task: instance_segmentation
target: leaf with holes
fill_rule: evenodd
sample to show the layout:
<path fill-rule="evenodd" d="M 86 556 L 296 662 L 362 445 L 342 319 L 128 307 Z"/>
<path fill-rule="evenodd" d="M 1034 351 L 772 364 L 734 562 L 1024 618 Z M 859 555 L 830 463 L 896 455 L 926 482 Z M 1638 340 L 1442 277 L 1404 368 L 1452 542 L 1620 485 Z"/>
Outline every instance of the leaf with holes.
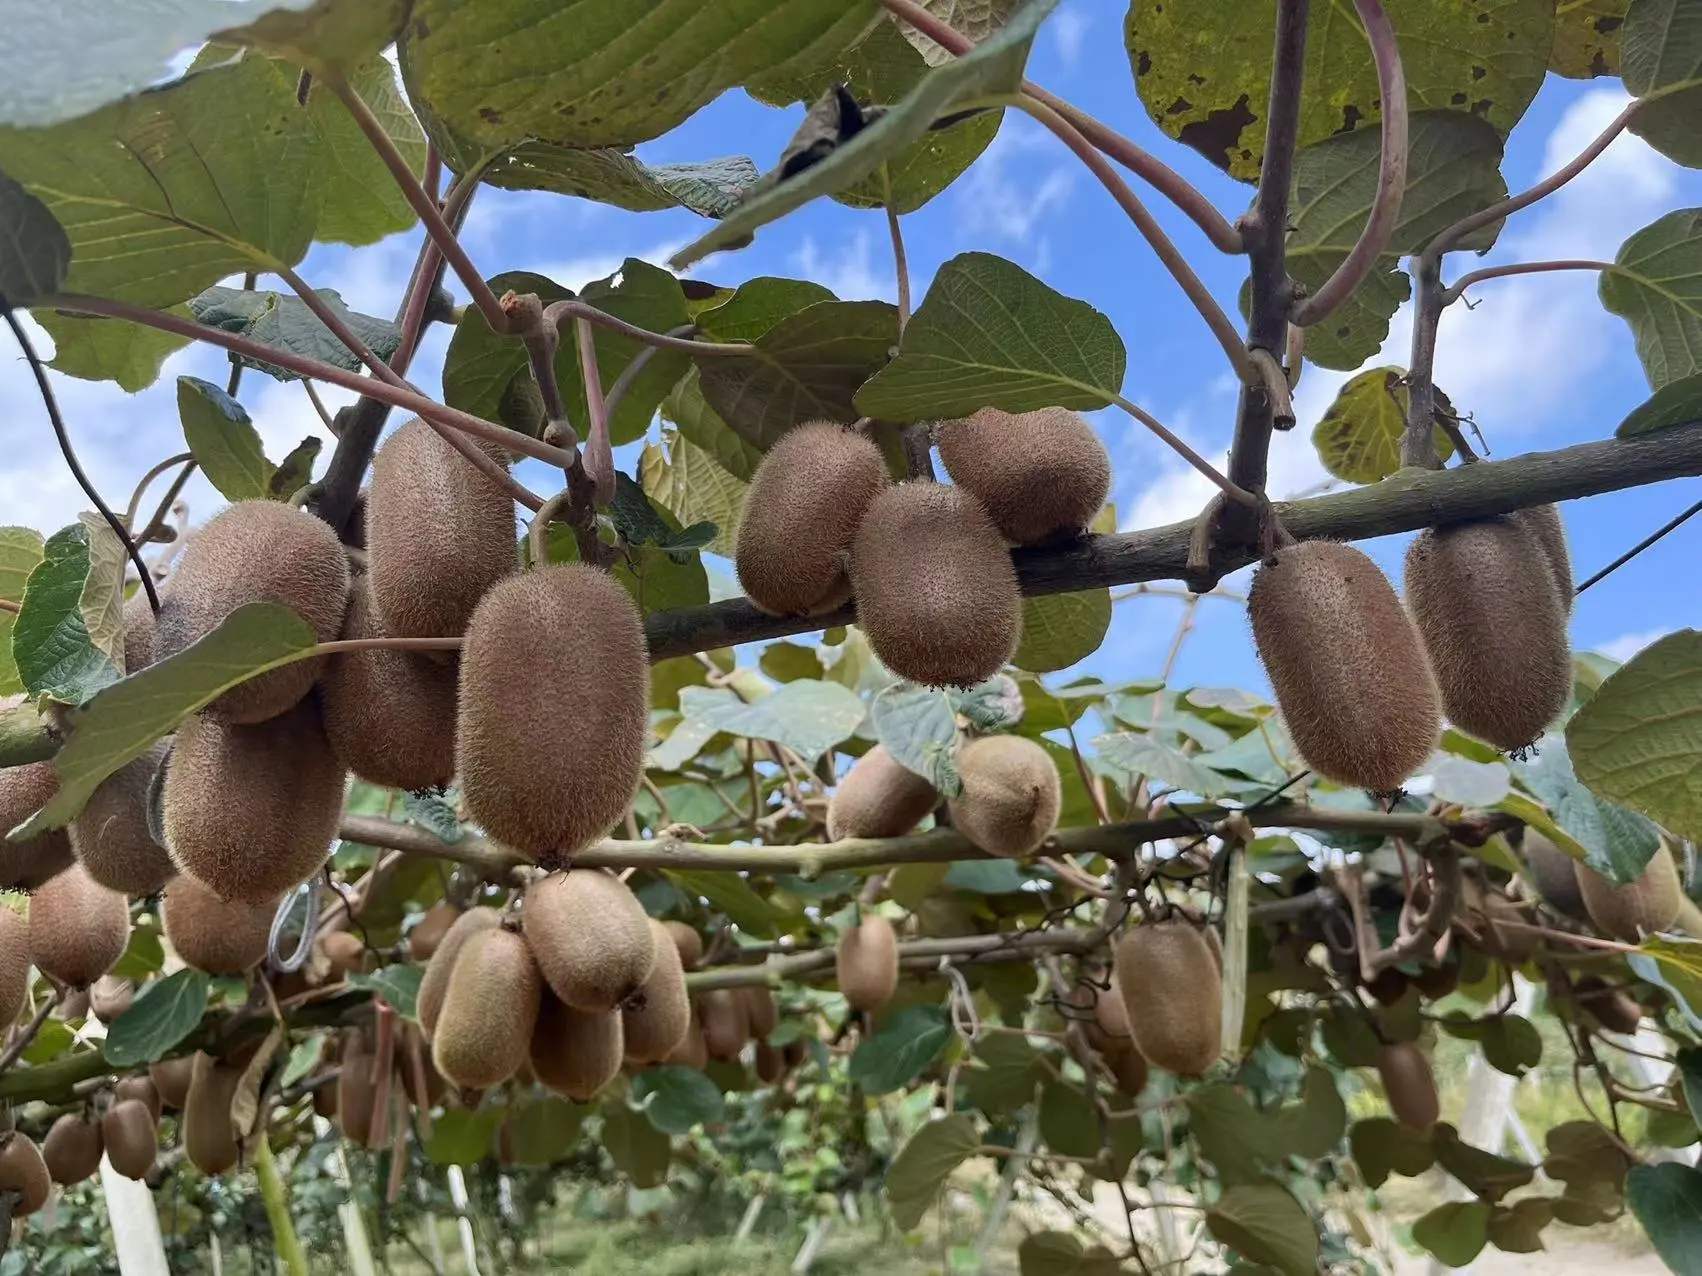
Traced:
<path fill-rule="evenodd" d="M 1052 672 L 1067 668 L 1093 654 L 1103 642 L 1112 618 L 1112 604 L 1109 588 L 1023 598 L 1021 640 L 1011 662 L 1018 668 L 1036 673 Z"/>
<path fill-rule="evenodd" d="M 109 1027 L 102 1048 L 105 1059 L 114 1068 L 125 1068 L 162 1059 L 198 1026 L 207 1006 L 209 991 L 209 977 L 201 971 L 182 969 L 173 974 L 142 985 L 129 1009 L 115 1019 Z"/>
<path fill-rule="evenodd" d="M 1352 378 L 1343 386 L 1314 429 L 1313 442 L 1326 470 L 1337 478 L 1360 484 L 1375 483 L 1395 473 L 1401 466 L 1401 446 L 1409 397 L 1403 369 L 1388 367 L 1369 370 Z M 1440 427 L 1432 433 L 1438 456 L 1445 462 L 1452 454 L 1452 442 Z M 1445 396 L 1438 392 L 1439 407 L 1451 410 Z"/>
<path fill-rule="evenodd" d="M 46 540 L 41 560 L 32 568 L 12 630 L 12 655 L 19 680 L 32 700 L 46 698 L 77 706 L 122 676 L 122 587 L 127 558 L 117 536 L 99 515 L 86 514 Z"/>
<path fill-rule="evenodd" d="M 1632 235 L 1620 247 L 1613 269 L 1602 272 L 1598 287 L 1603 307 L 1625 319 L 1634 334 L 1637 351 L 1652 388 L 1658 391 L 1702 371 L 1702 209 L 1681 209 L 1666 215 Z"/>
<path fill-rule="evenodd" d="M 1643 102 L 1628 126 L 1660 153 L 1688 167 L 1702 167 L 1702 145 L 1697 134 L 1702 125 L 1702 5 L 1695 0 L 1639 0 L 1627 8 L 1620 37 L 1621 67 L 1625 88 Z"/>
<path fill-rule="evenodd" d="M 1578 80 L 1620 74 L 1622 30 L 1631 0 L 1558 0 L 1554 40 L 1550 58 L 1550 69 L 1561 76 Z"/>
<path fill-rule="evenodd" d="M 1231 1186 L 1206 1213 L 1205 1224 L 1211 1235 L 1249 1260 L 1269 1265 L 1290 1276 L 1309 1276 L 1317 1270 L 1319 1251 L 1318 1233 L 1309 1215 L 1289 1191 L 1272 1183 Z"/>
<path fill-rule="evenodd" d="M 979 1140 L 973 1119 L 966 1114 L 958 1113 L 929 1122 L 914 1133 L 887 1170 L 884 1189 L 894 1220 L 902 1230 L 910 1230 L 917 1226 L 938 1197 L 946 1182 L 962 1162 L 975 1153 Z"/>

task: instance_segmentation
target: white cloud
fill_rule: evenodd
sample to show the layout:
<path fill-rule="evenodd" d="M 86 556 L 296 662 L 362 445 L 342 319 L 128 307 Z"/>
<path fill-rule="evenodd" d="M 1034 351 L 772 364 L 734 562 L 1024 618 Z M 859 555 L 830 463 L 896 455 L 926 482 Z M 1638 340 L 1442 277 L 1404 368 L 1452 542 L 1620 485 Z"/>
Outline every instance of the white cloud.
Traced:
<path fill-rule="evenodd" d="M 1065 7 L 1055 14 L 1048 27 L 1056 43 L 1060 59 L 1067 68 L 1073 69 L 1078 62 L 1092 23 L 1091 17 L 1079 7 Z"/>
<path fill-rule="evenodd" d="M 685 236 L 660 242 L 641 250 L 630 252 L 600 252 L 564 259 L 523 262 L 511 268 L 531 270 L 575 291 L 581 290 L 587 284 L 613 276 L 629 257 L 660 266 L 690 241 Z"/>
<path fill-rule="evenodd" d="M 866 231 L 858 231 L 836 249 L 824 253 L 814 236 L 806 236 L 791 258 L 791 263 L 801 277 L 820 283 L 842 300 L 896 299 L 896 280 L 893 270 L 884 263 L 876 263 L 872 234 Z"/>
<path fill-rule="evenodd" d="M 1622 663 L 1627 662 L 1644 649 L 1673 631 L 1669 626 L 1641 632 L 1628 633 L 1601 644 L 1596 644 L 1592 649 L 1600 654 Z"/>
<path fill-rule="evenodd" d="M 995 139 L 956 186 L 954 197 L 961 233 L 967 237 L 998 238 L 1020 243 L 1027 242 L 1044 219 L 1065 203 L 1074 185 L 1078 169 L 1060 154 L 1060 161 L 1036 173 L 1037 161 L 1028 158 L 1035 152 L 1059 154 L 1056 141 L 1048 134 L 1007 121 Z"/>

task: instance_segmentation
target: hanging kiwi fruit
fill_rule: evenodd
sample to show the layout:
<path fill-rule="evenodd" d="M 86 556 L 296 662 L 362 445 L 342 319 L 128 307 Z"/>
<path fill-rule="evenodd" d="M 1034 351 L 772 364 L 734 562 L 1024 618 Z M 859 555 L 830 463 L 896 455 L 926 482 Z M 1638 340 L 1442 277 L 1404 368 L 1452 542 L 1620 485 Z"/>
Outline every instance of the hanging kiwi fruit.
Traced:
<path fill-rule="evenodd" d="M 956 762 L 963 790 L 948 803 L 953 826 L 984 852 L 1005 858 L 1020 858 L 1033 854 L 1055 828 L 1062 803 L 1061 781 L 1047 751 L 1032 740 L 1012 735 L 991 735 L 974 739 L 957 749 Z"/>
<path fill-rule="evenodd" d="M 883 745 L 876 744 L 854 763 L 836 786 L 827 808 L 827 832 L 829 840 L 896 837 L 908 832 L 935 810 L 940 798 L 931 781 L 899 763 Z"/>
<path fill-rule="evenodd" d="M 1092 426 L 1074 411 L 1054 407 L 1016 414 L 986 407 L 966 418 L 938 423 L 934 431 L 941 459 L 954 483 L 968 490 L 979 500 L 1004 537 L 1016 545 L 1033 545 L 1064 534 L 1079 533 L 1097 516 L 1108 497 L 1111 477 L 1109 455 Z"/>
<path fill-rule="evenodd" d="M 1114 971 L 1134 1046 L 1149 1063 L 1182 1076 L 1200 1076 L 1216 1062 L 1221 1052 L 1222 971 L 1199 927 L 1181 918 L 1134 925 L 1115 945 Z"/>

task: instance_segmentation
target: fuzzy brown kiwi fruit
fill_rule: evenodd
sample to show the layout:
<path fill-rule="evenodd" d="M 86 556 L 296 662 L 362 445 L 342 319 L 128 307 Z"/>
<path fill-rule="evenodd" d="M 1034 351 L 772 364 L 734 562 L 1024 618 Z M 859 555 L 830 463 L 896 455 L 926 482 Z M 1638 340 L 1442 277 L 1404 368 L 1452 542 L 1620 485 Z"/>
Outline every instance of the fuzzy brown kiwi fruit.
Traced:
<path fill-rule="evenodd" d="M 747 1021 L 752 1038 L 761 1041 L 770 1036 L 778 1027 L 778 1006 L 771 989 L 758 986 L 747 986 L 740 991 L 746 1007 Z"/>
<path fill-rule="evenodd" d="M 939 794 L 927 779 L 896 761 L 885 747 L 877 744 L 857 760 L 837 785 L 827 808 L 828 840 L 895 837 L 907 833 L 931 813 L 939 802 Z"/>
<path fill-rule="evenodd" d="M 461 660 L 457 748 L 465 802 L 486 833 L 552 868 L 605 835 L 622 818 L 642 776 L 649 731 L 649 665 L 642 619 L 626 590 L 608 573 L 577 564 L 542 567 L 501 582 L 486 595 L 470 621 Z"/>
<path fill-rule="evenodd" d="M 1150 1068 L 1146 1059 L 1132 1045 L 1106 1056 L 1106 1063 L 1118 1090 L 1129 1098 L 1138 1097 L 1145 1089 L 1150 1076 Z"/>
<path fill-rule="evenodd" d="M 702 937 L 695 928 L 682 921 L 669 920 L 662 923 L 670 941 L 676 949 L 683 970 L 694 970 L 703 958 L 704 948 Z"/>
<path fill-rule="evenodd" d="M 432 1063 L 429 1048 L 425 1046 L 423 1034 L 417 1025 L 409 1024 L 404 1027 L 404 1042 L 398 1053 L 398 1069 L 408 1101 L 416 1108 L 428 1108 L 436 1106 L 448 1089 L 448 1084 Z M 419 1053 L 421 1076 L 416 1078 L 412 1060 L 416 1049 Z"/>
<path fill-rule="evenodd" d="M 1574 994 L 1578 1005 L 1607 1030 L 1627 1035 L 1636 1032 L 1643 1017 L 1643 1007 L 1624 990 L 1613 987 L 1599 977 L 1587 976 L 1578 980 L 1574 987 Z"/>
<path fill-rule="evenodd" d="M 1502 518 L 1426 530 L 1413 542 L 1406 559 L 1406 598 L 1427 649 L 1446 713 L 1456 727 L 1505 751 L 1529 747 L 1565 708 L 1573 687 L 1571 652 L 1567 634 L 1567 611 L 1555 586 L 1553 572 L 1537 538 L 1524 525 Z"/>
<path fill-rule="evenodd" d="M 588 1012 L 615 1009 L 644 986 L 657 960 L 657 937 L 636 896 L 616 876 L 599 869 L 581 869 L 550 875 L 533 884 L 526 893 L 522 915 L 525 937 L 546 980 L 557 997 L 570 1006 Z"/>
<path fill-rule="evenodd" d="M 68 1023 L 81 1022 L 89 1016 L 90 1000 L 87 988 L 70 990 L 63 996 L 52 1012 L 51 1018 Z"/>
<path fill-rule="evenodd" d="M 424 961 L 430 960 L 450 928 L 461 915 L 462 911 L 446 903 L 433 906 L 423 914 L 420 921 L 409 931 L 407 936 L 410 956 L 415 960 Z"/>
<path fill-rule="evenodd" d="M 19 1198 L 12 1208 L 11 1217 L 16 1219 L 39 1211 L 46 1202 L 51 1190 L 52 1182 L 40 1151 L 35 1143 L 21 1131 L 9 1134 L 0 1150 L 0 1192 L 15 1192 Z"/>
<path fill-rule="evenodd" d="M 64 829 L 53 829 L 19 843 L 7 844 L 0 858 L 0 889 L 33 889 L 61 871 L 71 863 L 73 858 L 68 835 Z M 59 780 L 50 761 L 0 768 L 0 837 L 29 818 L 56 794 Z M 0 709 L 12 708 L 23 702 L 23 696 L 0 700 Z"/>
<path fill-rule="evenodd" d="M 149 1064 L 148 1077 L 153 1084 L 164 1108 L 179 1111 L 183 1109 L 193 1077 L 195 1055 L 188 1055 Z"/>
<path fill-rule="evenodd" d="M 124 673 L 128 676 L 148 667 L 154 660 L 154 615 L 146 592 L 140 588 L 126 600 L 122 609 Z"/>
<path fill-rule="evenodd" d="M 114 1087 L 114 1103 L 130 1100 L 140 1101 L 149 1111 L 152 1119 L 157 1125 L 163 1114 L 163 1103 L 157 1088 L 149 1077 L 144 1074 L 120 1079 Z"/>
<path fill-rule="evenodd" d="M 450 976 L 432 1041 L 434 1066 L 452 1083 L 467 1088 L 485 1089 L 510 1079 L 525 1062 L 540 1004 L 542 981 L 528 943 L 518 934 L 499 926 L 476 931 L 461 947 Z"/>
<path fill-rule="evenodd" d="M 95 882 L 80 865 L 75 864 L 37 889 L 30 901 L 29 942 L 32 962 L 45 974 L 74 989 L 85 989 L 108 971 L 123 954 L 129 935 L 129 908 L 124 896 Z"/>
<path fill-rule="evenodd" d="M 1404 997 L 1409 986 L 1409 979 L 1403 972 L 1391 966 L 1379 972 L 1365 985 L 1366 989 L 1379 1004 L 1386 1007 L 1394 1005 Z"/>
<path fill-rule="evenodd" d="M 259 903 L 228 902 L 193 877 L 180 876 L 168 883 L 161 897 L 160 912 L 163 933 L 180 959 L 187 965 L 213 976 L 238 976 L 261 962 L 266 956 L 272 922 L 278 901 L 276 897 Z"/>
<path fill-rule="evenodd" d="M 386 629 L 396 637 L 461 637 L 481 597 L 496 583 L 517 570 L 519 564 L 513 498 L 418 418 L 401 425 L 376 453 L 365 518 L 371 589 Z M 504 448 L 478 441 L 474 443 L 505 468 L 510 461 Z"/>
<path fill-rule="evenodd" d="M 1182 1076 L 1200 1076 L 1216 1062 L 1221 1052 L 1221 972 L 1199 928 L 1183 920 L 1173 919 L 1134 926 L 1116 943 L 1113 968 L 1134 1044 L 1149 1063 Z"/>
<path fill-rule="evenodd" d="M 31 961 L 28 923 L 24 915 L 0 903 L 0 1033 L 17 1019 L 28 999 Z"/>
<path fill-rule="evenodd" d="M 750 483 L 736 535 L 735 566 L 740 586 L 756 607 L 773 615 L 812 614 L 832 610 L 847 601 L 850 591 L 843 564 L 864 513 L 888 483 L 887 467 L 878 446 L 868 437 L 830 422 L 811 422 L 789 429 L 765 455 Z"/>
<path fill-rule="evenodd" d="M 1580 892 L 1591 923 L 1604 935 L 1628 943 L 1638 943 L 1644 935 L 1669 928 L 1678 916 L 1685 897 L 1676 862 L 1663 842 L 1649 861 L 1640 877 L 1626 885 L 1615 885 L 1595 870 L 1581 863 L 1574 865 Z"/>
<path fill-rule="evenodd" d="M 1102 1053 L 1112 1058 L 1133 1051 L 1134 1045 L 1127 1010 L 1114 974 L 1108 989 L 1093 989 L 1092 1018 L 1083 1025 L 1091 1044 Z"/>
<path fill-rule="evenodd" d="M 1376 1065 L 1392 1114 L 1400 1124 L 1414 1130 L 1426 1131 L 1434 1126 L 1440 1115 L 1438 1096 L 1433 1073 L 1428 1060 L 1416 1043 L 1402 1042 L 1385 1044 L 1380 1048 Z"/>
<path fill-rule="evenodd" d="M 971 740 L 957 750 L 956 763 L 962 782 L 962 792 L 948 803 L 954 827 L 983 851 L 1009 859 L 1031 855 L 1055 828 L 1061 805 L 1061 783 L 1056 769 L 1043 747 L 1030 740 L 1014 735 L 990 735 Z"/>
<path fill-rule="evenodd" d="M 350 579 L 346 555 L 334 532 L 321 519 L 277 500 L 248 500 L 234 503 L 214 517 L 188 542 L 154 621 L 154 654 L 160 660 L 176 655 L 212 631 L 233 611 L 247 603 L 263 602 L 284 605 L 306 622 L 321 642 L 334 641 L 342 627 Z M 229 723 L 255 724 L 281 715 L 302 701 L 321 671 L 323 658 L 309 657 L 256 676 L 223 693 L 202 711 L 206 716 Z"/>
<path fill-rule="evenodd" d="M 546 991 L 529 1042 L 529 1061 L 538 1081 L 548 1088 L 580 1103 L 588 1100 L 620 1072 L 624 1053 L 623 1014 L 616 1011 L 582 1012 L 567 1005 Z"/>
<path fill-rule="evenodd" d="M 132 980 L 110 975 L 101 976 L 90 988 L 90 1002 L 92 1014 L 104 1024 L 108 1024 L 129 1009 L 134 1000 L 135 989 Z"/>
<path fill-rule="evenodd" d="M 681 1041 L 664 1061 L 669 1064 L 701 1070 L 707 1066 L 709 1058 L 696 1002 L 690 1003 L 690 1015 L 688 1027 Z"/>
<path fill-rule="evenodd" d="M 927 686 L 972 686 L 992 676 L 1014 655 L 1021 632 L 1021 594 L 1013 564 L 997 528 L 974 496 L 962 488 L 927 482 L 909 482 L 886 489 L 871 503 L 851 547 L 858 623 L 878 657 L 892 672 Z"/>
<path fill-rule="evenodd" d="M 690 1007 L 680 954 L 665 925 L 651 920 L 650 925 L 655 934 L 656 954 L 652 971 L 639 992 L 643 1005 L 621 1010 L 623 1046 L 627 1060 L 638 1063 L 658 1063 L 669 1057 L 683 1041 L 690 1027 Z"/>
<path fill-rule="evenodd" d="M 97 1171 L 104 1148 L 102 1124 L 79 1114 L 68 1113 L 58 1118 L 50 1128 L 41 1146 L 41 1155 L 52 1182 L 66 1186 L 84 1181 Z"/>
<path fill-rule="evenodd" d="M 1529 878 L 1543 902 L 1560 914 L 1581 921 L 1589 920 L 1575 866 L 1576 862 L 1544 835 L 1533 828 L 1526 827 L 1520 845 Z"/>
<path fill-rule="evenodd" d="M 68 831 L 73 853 L 95 881 L 125 895 L 139 896 L 155 894 L 177 872 L 167 851 L 155 842 L 149 830 L 150 791 L 156 774 L 170 747 L 166 741 L 158 741 L 139 757 L 119 769 L 98 786 L 83 809 L 71 822 Z"/>
<path fill-rule="evenodd" d="M 846 930 L 839 939 L 836 950 L 836 977 L 840 990 L 853 1010 L 866 1013 L 874 1012 L 890 1001 L 895 992 L 899 976 L 899 957 L 897 936 L 890 921 L 879 915 L 865 914 L 858 925 Z"/>
<path fill-rule="evenodd" d="M 750 1038 L 747 1006 L 734 989 L 712 989 L 703 993 L 699 1001 L 698 1010 L 706 1052 L 711 1059 L 726 1061 L 736 1060 Z"/>
<path fill-rule="evenodd" d="M 103 1116 L 100 1127 L 107 1156 L 116 1172 L 129 1179 L 139 1181 L 144 1178 L 153 1165 L 157 1151 L 157 1136 L 154 1116 L 145 1103 L 135 1099 L 116 1101 Z"/>
<path fill-rule="evenodd" d="M 353 1030 L 345 1038 L 340 1060 L 335 1104 L 338 1124 L 345 1138 L 359 1146 L 370 1146 L 376 1103 L 375 1060 L 361 1031 Z"/>
<path fill-rule="evenodd" d="M 1508 515 L 1511 520 L 1521 524 L 1537 541 L 1564 608 L 1570 612 L 1575 596 L 1572 568 L 1563 522 L 1555 504 L 1544 504 L 1525 508 Z"/>
<path fill-rule="evenodd" d="M 783 1051 L 765 1041 L 758 1041 L 754 1054 L 754 1070 L 760 1082 L 766 1085 L 773 1085 L 783 1078 L 787 1070 L 785 1056 Z"/>
<path fill-rule="evenodd" d="M 1090 424 L 1075 412 L 1057 407 L 1015 414 L 987 407 L 966 418 L 939 423 L 934 430 L 942 461 L 953 482 L 977 496 L 1007 541 L 1029 546 L 1063 533 L 1078 533 L 1094 520 L 1108 497 L 1111 474 L 1108 453 Z"/>
<path fill-rule="evenodd" d="M 454 741 L 457 704 L 457 663 L 429 658 L 427 654 L 387 649 L 368 649 L 332 654 L 320 679 L 322 715 L 327 736 L 341 762 L 358 777 L 375 785 L 415 791 L 449 784 L 455 773 Z M 355 579 L 342 633 L 344 640 L 388 637 L 372 603 L 366 576 Z"/>
<path fill-rule="evenodd" d="M 232 1121 L 232 1105 L 242 1074 L 242 1069 L 217 1063 L 211 1056 L 202 1053 L 195 1056 L 192 1077 L 183 1105 L 180 1127 L 183 1148 L 189 1160 L 205 1175 L 217 1175 L 235 1166 L 240 1158 L 240 1148 Z"/>
<path fill-rule="evenodd" d="M 365 970 L 369 966 L 371 954 L 359 937 L 348 931 L 338 931 L 325 935 L 320 942 L 322 950 L 332 970 L 341 975 Z"/>
<path fill-rule="evenodd" d="M 1277 549 L 1254 574 L 1248 607 L 1256 647 L 1295 745 L 1311 770 L 1337 783 L 1384 793 L 1395 790 L 1426 761 L 1440 734 L 1440 696 L 1418 632 L 1384 574 L 1366 554 L 1350 545 L 1327 541 L 1312 541 Z"/>
<path fill-rule="evenodd" d="M 446 931 L 427 964 L 416 998 L 416 1009 L 419 1022 L 429 1038 L 435 1031 L 452 971 L 462 947 L 473 934 L 499 926 L 502 915 L 495 909 L 481 906 L 473 908 L 460 915 Z"/>
<path fill-rule="evenodd" d="M 187 718 L 179 728 L 163 787 L 164 825 L 169 848 L 178 867 L 224 899 L 256 904 L 274 901 L 317 871 L 329 854 L 341 814 L 347 774 L 325 738 L 316 706 L 307 702 L 270 721 L 254 726 L 227 725 L 205 717 Z"/>

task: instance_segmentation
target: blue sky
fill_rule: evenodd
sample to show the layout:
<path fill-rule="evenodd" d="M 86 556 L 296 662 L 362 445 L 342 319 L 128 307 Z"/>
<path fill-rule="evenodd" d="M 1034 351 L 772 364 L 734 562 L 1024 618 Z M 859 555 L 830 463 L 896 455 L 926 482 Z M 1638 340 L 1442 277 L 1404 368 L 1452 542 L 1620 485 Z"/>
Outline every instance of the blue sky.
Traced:
<path fill-rule="evenodd" d="M 1130 350 L 1125 392 L 1209 457 L 1222 458 L 1232 429 L 1235 394 L 1221 351 L 1110 197 L 1059 143 L 1025 119 L 1008 117 L 995 144 L 956 185 L 903 223 L 918 302 L 939 263 L 969 248 L 1000 254 L 1110 316 Z M 1462 411 L 1474 413 L 1496 458 L 1603 437 L 1649 393 L 1626 325 L 1599 307 L 1593 275 L 1568 273 L 1495 281 L 1480 288 L 1478 308 L 1453 307 L 1443 321 L 1436 377 Z M 467 227 L 466 244 L 485 274 L 524 267 L 574 287 L 610 273 L 630 254 L 659 262 L 702 230 L 702 221 L 686 211 L 636 215 L 558 196 L 483 191 Z M 1702 175 L 1675 167 L 1632 137 L 1622 137 L 1581 179 L 1513 220 L 1489 261 L 1613 256 L 1626 236 L 1671 209 L 1702 202 Z M 1067 0 L 1039 35 L 1029 75 L 1161 155 L 1233 217 L 1247 205 L 1251 188 L 1231 181 L 1153 128 L 1137 100 L 1121 37 L 1121 8 L 1099 0 Z M 696 274 L 729 285 L 761 273 L 814 277 L 844 298 L 896 296 L 883 215 L 819 201 L 760 233 L 751 249 L 710 258 Z M 204 349 L 174 355 L 156 387 L 132 397 L 111 386 L 56 379 L 80 455 L 110 503 L 122 506 L 137 476 L 181 445 L 173 379 L 184 372 L 223 382 L 223 355 Z M 1702 596 L 1661 586 L 1688 578 L 1701 526 L 1683 529 L 1578 599 L 1573 643 L 1625 657 L 1661 632 L 1702 622 Z M 86 505 L 62 465 L 21 360 L 0 361 L 7 461 L 0 479 L 0 521 L 54 531 Z M 1578 153 L 1625 102 L 1617 81 L 1576 83 L 1551 77 L 1508 143 L 1505 176 L 1521 189 Z M 1193 516 L 1211 489 L 1147 433 L 1113 409 L 1094 417 L 1112 454 L 1119 519 L 1130 530 Z M 659 163 L 745 152 L 769 168 L 803 113 L 767 108 L 734 91 L 669 136 L 639 147 L 641 157 Z M 1578 576 L 1594 570 L 1697 498 L 1695 480 L 1564 505 Z M 417 250 L 417 232 L 365 249 L 315 248 L 301 271 L 315 285 L 339 289 L 353 308 L 390 315 Z M 1207 600 L 1176 673 L 1180 685 L 1264 687 L 1239 604 Z M 1152 675 L 1164 661 L 1180 610 L 1178 600 L 1146 597 L 1120 603 L 1107 643 L 1080 670 L 1115 680 Z M 1310 444 L 1310 429 L 1347 376 L 1308 368 L 1297 398 L 1300 428 L 1276 439 L 1270 464 L 1273 496 L 1295 496 L 1327 481 Z M 303 390 L 249 373 L 241 396 L 275 459 L 319 425 Z M 1136 187 L 1232 314 L 1245 263 L 1219 254 L 1159 196 Z M 412 376 L 433 393 L 448 329 L 433 329 Z M 197 523 L 217 509 L 218 497 L 199 479 L 186 492 Z M 1397 578 L 1405 536 L 1365 544 Z M 1405 364 L 1407 318 L 1401 315 L 1378 363 Z M 542 492 L 551 480 L 541 471 L 521 475 Z"/>

